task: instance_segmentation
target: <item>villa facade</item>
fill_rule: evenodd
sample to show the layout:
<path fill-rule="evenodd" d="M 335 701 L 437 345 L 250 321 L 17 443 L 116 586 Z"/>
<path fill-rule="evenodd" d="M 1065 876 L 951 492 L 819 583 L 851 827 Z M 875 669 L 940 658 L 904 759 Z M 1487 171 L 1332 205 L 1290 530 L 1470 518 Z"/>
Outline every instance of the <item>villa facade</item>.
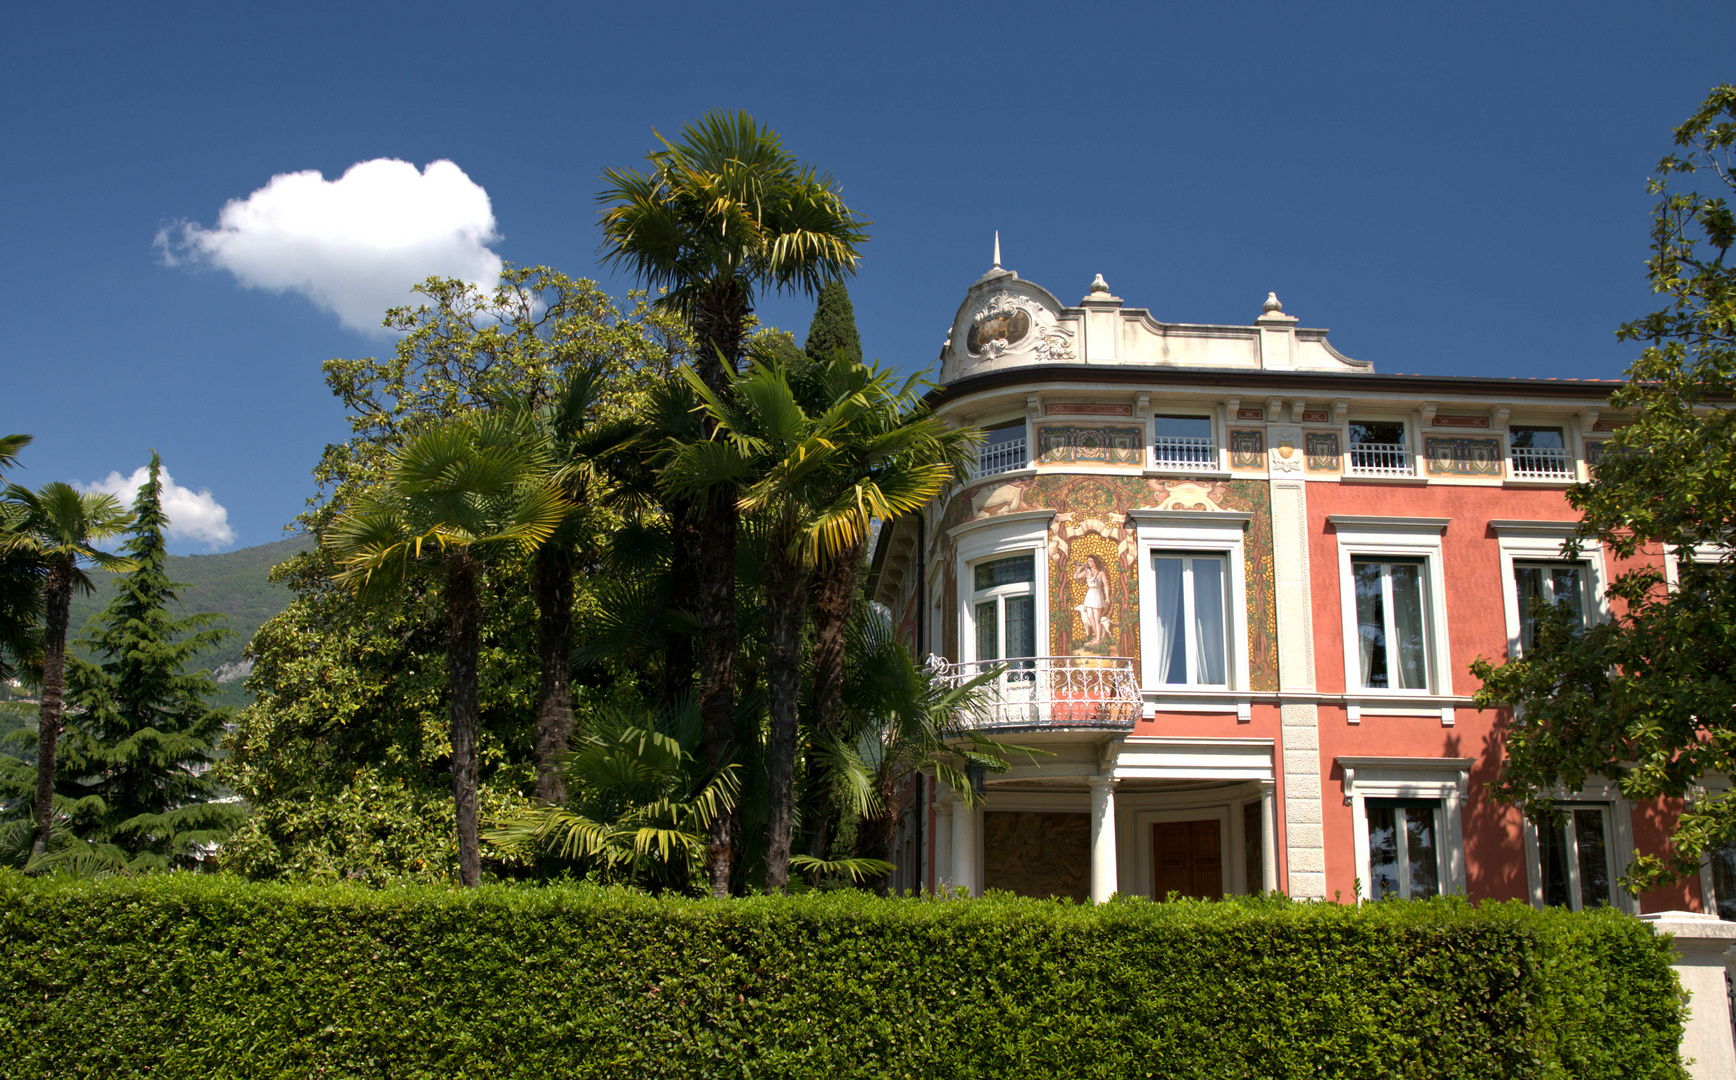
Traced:
<path fill-rule="evenodd" d="M 1564 492 L 1583 479 L 1624 419 L 1608 407 L 1615 382 L 1386 375 L 1341 353 L 1270 298 L 1249 325 L 1176 325 L 1124 304 L 1099 277 L 1073 306 L 998 265 L 968 289 L 942 354 L 937 412 L 988 432 L 973 478 L 927 509 L 888 525 L 876 546 L 870 586 L 914 651 L 960 682 L 1005 664 L 971 722 L 999 740 L 1042 751 L 977 778 L 983 796 L 971 807 L 925 775 L 899 831 L 897 887 L 990 889 L 1101 900 L 1115 894 L 1218 896 L 1278 889 L 1301 899 L 1451 894 L 1581 907 L 1609 904 L 1635 912 L 1736 910 L 1736 884 L 1710 865 L 1697 879 L 1631 898 L 1615 882 L 1635 850 L 1662 850 L 1676 807 L 1630 803 L 1601 782 L 1563 795 L 1565 823 L 1541 831 L 1487 794 L 1499 771 L 1506 712 L 1473 707 L 1472 659 L 1500 660 L 1526 647 L 1533 605 L 1567 602 L 1587 621 L 1609 618 L 1608 584 L 1625 568 L 1593 543 L 1570 561 L 1560 549 L 1576 520 Z"/>

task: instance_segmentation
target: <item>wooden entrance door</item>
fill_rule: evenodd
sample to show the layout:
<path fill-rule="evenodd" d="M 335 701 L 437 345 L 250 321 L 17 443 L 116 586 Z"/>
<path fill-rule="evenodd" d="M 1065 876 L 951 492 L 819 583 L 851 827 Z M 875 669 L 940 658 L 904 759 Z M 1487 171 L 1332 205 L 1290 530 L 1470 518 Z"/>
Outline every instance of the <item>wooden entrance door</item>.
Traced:
<path fill-rule="evenodd" d="M 1160 900 L 1174 892 L 1186 897 L 1215 898 L 1224 894 L 1220 824 L 1216 818 L 1190 821 L 1160 822 L 1153 825 L 1153 863 L 1155 878 L 1155 897 Z"/>

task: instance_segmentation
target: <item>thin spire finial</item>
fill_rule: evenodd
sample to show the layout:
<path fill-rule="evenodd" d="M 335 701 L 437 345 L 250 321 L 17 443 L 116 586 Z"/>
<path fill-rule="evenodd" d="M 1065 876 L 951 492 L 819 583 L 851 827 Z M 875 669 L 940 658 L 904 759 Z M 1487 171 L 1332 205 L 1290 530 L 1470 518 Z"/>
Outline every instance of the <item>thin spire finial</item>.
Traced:
<path fill-rule="evenodd" d="M 994 249 L 993 266 L 996 270 L 1001 268 L 1001 255 L 998 230 L 996 230 L 994 236 Z"/>

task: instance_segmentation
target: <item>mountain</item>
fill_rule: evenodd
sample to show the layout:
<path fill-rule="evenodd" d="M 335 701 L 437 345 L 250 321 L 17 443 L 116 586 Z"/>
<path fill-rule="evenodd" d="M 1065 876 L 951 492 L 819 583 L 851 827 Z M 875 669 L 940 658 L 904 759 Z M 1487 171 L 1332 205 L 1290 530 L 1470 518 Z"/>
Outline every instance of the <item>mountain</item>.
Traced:
<path fill-rule="evenodd" d="M 279 541 L 218 554 L 168 557 L 170 579 L 182 585 L 176 615 L 209 611 L 227 617 L 226 625 L 235 633 L 203 654 L 199 664 L 212 670 L 223 684 L 215 703 L 240 707 L 252 700 L 241 685 L 251 665 L 243 661 L 243 652 L 259 627 L 286 607 L 293 595 L 286 587 L 268 582 L 271 569 L 314 544 L 312 537 L 298 535 Z M 74 596 L 69 624 L 69 639 L 80 638 L 87 623 L 104 609 L 114 595 L 114 584 L 98 573 L 96 590 L 91 596 Z"/>

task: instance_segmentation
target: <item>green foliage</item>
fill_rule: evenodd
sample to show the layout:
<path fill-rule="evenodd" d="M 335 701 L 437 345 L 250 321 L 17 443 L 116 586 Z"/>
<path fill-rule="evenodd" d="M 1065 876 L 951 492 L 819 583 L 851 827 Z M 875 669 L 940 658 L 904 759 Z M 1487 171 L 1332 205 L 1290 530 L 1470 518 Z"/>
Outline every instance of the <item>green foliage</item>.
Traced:
<path fill-rule="evenodd" d="M 860 364 L 864 356 L 848 291 L 842 280 L 829 281 L 820 291 L 803 349 L 810 361 L 818 365 L 838 360 Z"/>
<path fill-rule="evenodd" d="M 15 1077 L 747 1077 L 1347 1077 L 1680 1080 L 1681 1006 L 1665 943 L 1640 921 L 1605 910 L 1585 915 L 1447 900 L 1343 906 L 1267 898 L 1209 903 L 1124 901 L 1092 908 L 998 896 L 972 901 L 879 900 L 854 891 L 716 902 L 583 887 L 371 890 L 340 886 L 266 886 L 184 875 L 83 885 L 0 875 L 0 1049 Z"/>
<path fill-rule="evenodd" d="M 229 633 L 212 614 L 172 617 L 167 608 L 176 599 L 177 585 L 168 578 L 164 529 L 168 520 L 161 507 L 160 459 L 152 453 L 148 478 L 134 501 L 131 537 L 122 549 L 135 567 L 117 581 L 117 594 L 83 643 L 99 664 L 73 658 L 68 673 L 68 698 L 73 717 L 60 752 L 57 790 L 91 808 L 76 820 L 75 831 L 86 842 L 111 845 L 124 855 L 129 869 L 163 869 L 194 864 L 230 830 L 243 813 L 239 807 L 218 802 L 225 792 L 206 774 L 214 745 L 230 716 L 204 702 L 215 686 L 205 673 L 186 671 L 200 652 Z"/>
<path fill-rule="evenodd" d="M 1483 682 L 1477 704 L 1515 706 L 1499 794 L 1520 803 L 1535 816 L 1547 814 L 1552 788 L 1576 789 L 1592 774 L 1611 778 L 1632 800 L 1690 796 L 1703 775 L 1736 775 L 1736 406 L 1736 267 L 1727 262 L 1736 227 L 1727 198 L 1674 189 L 1676 177 L 1709 179 L 1735 190 L 1736 86 L 1720 86 L 1674 135 L 1683 153 L 1662 159 L 1650 189 L 1661 198 L 1656 207 L 1648 277 L 1667 305 L 1620 328 L 1621 339 L 1650 342 L 1611 403 L 1634 416 L 1596 466 L 1593 482 L 1569 491 L 1569 503 L 1584 514 L 1577 537 L 1597 540 L 1619 559 L 1667 550 L 1681 561 L 1679 588 L 1666 589 L 1661 573 L 1650 568 L 1623 573 L 1610 590 L 1617 603 L 1614 620 L 1581 631 L 1562 610 L 1540 612 L 1536 646 L 1527 657 L 1498 666 L 1481 659 L 1471 669 Z M 1710 850 L 1736 841 L 1736 796 L 1694 800 L 1680 819 L 1668 855 L 1642 854 L 1629 869 L 1627 883 L 1636 889 L 1695 872 Z"/>

